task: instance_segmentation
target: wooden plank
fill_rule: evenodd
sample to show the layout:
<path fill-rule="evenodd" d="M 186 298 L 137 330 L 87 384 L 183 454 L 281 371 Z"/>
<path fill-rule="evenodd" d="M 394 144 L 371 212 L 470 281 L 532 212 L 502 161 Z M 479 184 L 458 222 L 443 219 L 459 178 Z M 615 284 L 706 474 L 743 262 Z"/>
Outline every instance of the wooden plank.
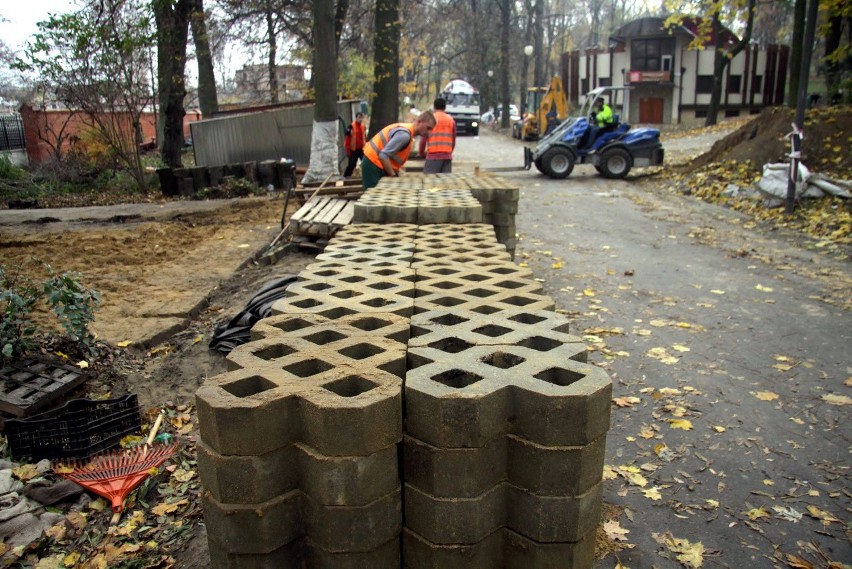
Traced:
<path fill-rule="evenodd" d="M 344 208 L 348 202 L 343 200 L 332 198 L 333 202 L 323 213 L 323 215 L 316 218 L 315 222 L 322 229 L 328 230 L 328 226 Z"/>
<path fill-rule="evenodd" d="M 299 223 L 313 219 L 319 209 L 323 208 L 330 198 L 322 197 L 318 197 L 310 200 L 296 212 L 291 217 L 291 222 L 295 221 L 295 222 Z"/>
<path fill-rule="evenodd" d="M 314 231 L 322 231 L 322 226 L 317 224 L 319 220 L 323 219 L 336 209 L 337 200 L 333 198 L 320 198 L 325 200 L 322 206 L 313 210 L 311 215 L 300 223 L 300 227 L 305 226 L 310 226 L 309 230 Z M 315 224 L 319 226 L 315 230 L 314 228 Z"/>
<path fill-rule="evenodd" d="M 330 229 L 336 230 L 344 226 L 351 224 L 354 216 L 354 209 L 355 201 L 349 201 L 329 225 Z"/>

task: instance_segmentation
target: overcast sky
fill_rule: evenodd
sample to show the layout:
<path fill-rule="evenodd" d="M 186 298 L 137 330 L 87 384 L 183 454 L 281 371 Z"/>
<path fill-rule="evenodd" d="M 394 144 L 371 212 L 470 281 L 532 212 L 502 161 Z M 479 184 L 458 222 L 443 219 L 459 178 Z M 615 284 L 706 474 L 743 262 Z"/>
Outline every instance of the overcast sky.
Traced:
<path fill-rule="evenodd" d="M 58 14 L 71 11 L 75 5 L 71 0 L 4 0 L 0 5 L 0 16 L 7 21 L 0 22 L 0 37 L 11 49 L 16 50 L 22 49 L 31 35 L 37 32 L 37 22 L 46 20 L 49 14 Z"/>

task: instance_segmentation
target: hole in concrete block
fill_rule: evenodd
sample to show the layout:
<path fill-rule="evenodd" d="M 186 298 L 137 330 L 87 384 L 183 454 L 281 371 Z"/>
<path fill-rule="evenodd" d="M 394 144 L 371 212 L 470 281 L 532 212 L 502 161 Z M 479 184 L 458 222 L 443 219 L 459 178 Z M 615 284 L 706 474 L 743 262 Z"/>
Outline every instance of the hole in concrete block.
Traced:
<path fill-rule="evenodd" d="M 342 397 L 354 397 L 367 392 L 377 387 L 377 384 L 358 376 L 349 376 L 329 383 L 322 386 L 323 388 L 336 394 Z"/>
<path fill-rule="evenodd" d="M 346 338 L 347 336 L 335 331 L 329 330 L 324 330 L 319 332 L 305 336 L 304 339 L 318 345 L 323 345 Z"/>
<path fill-rule="evenodd" d="M 263 377 L 257 376 L 244 378 L 222 386 L 225 391 L 236 397 L 245 398 L 253 396 L 276 387 L 276 384 Z"/>
<path fill-rule="evenodd" d="M 425 335 L 431 332 L 429 329 L 414 325 L 410 325 L 410 338 L 416 338 Z"/>
<path fill-rule="evenodd" d="M 480 381 L 484 378 L 476 374 L 464 370 L 452 369 L 430 378 L 434 381 L 453 388 L 459 389 L 467 387 Z"/>
<path fill-rule="evenodd" d="M 490 324 L 474 329 L 473 332 L 486 336 L 493 338 L 501 336 L 512 332 L 512 330 L 508 328 L 494 324 Z"/>
<path fill-rule="evenodd" d="M 430 319 L 430 321 L 436 324 L 447 326 L 452 326 L 460 324 L 468 321 L 469 319 L 460 316 L 455 314 L 448 314 L 438 317 Z"/>
<path fill-rule="evenodd" d="M 429 272 L 443 276 L 458 274 L 459 270 L 445 267 L 440 268 L 432 269 L 431 268 Z"/>
<path fill-rule="evenodd" d="M 456 297 L 441 297 L 432 301 L 432 303 L 438 306 L 447 307 L 451 307 L 456 306 L 465 302 L 464 300 Z"/>
<path fill-rule="evenodd" d="M 503 309 L 497 306 L 489 305 L 481 305 L 483 306 L 478 306 L 471 309 L 471 311 L 479 314 L 488 315 L 498 312 L 502 311 Z"/>
<path fill-rule="evenodd" d="M 434 360 L 421 355 L 410 352 L 407 352 L 406 360 L 407 368 L 409 371 L 425 365 L 431 364 Z"/>
<path fill-rule="evenodd" d="M 385 290 L 399 287 L 399 283 L 395 282 L 381 281 L 383 282 L 370 283 L 366 285 L 370 288 L 376 290 Z"/>
<path fill-rule="evenodd" d="M 528 297 L 522 296 L 513 296 L 507 298 L 503 300 L 504 303 L 513 306 L 520 306 L 522 307 L 536 302 L 536 300 Z"/>
<path fill-rule="evenodd" d="M 462 339 L 453 337 L 445 337 L 427 345 L 430 347 L 448 353 L 458 353 L 467 350 L 474 346 L 474 345 Z"/>
<path fill-rule="evenodd" d="M 292 332 L 302 330 L 306 328 L 314 326 L 316 322 L 313 322 L 299 318 L 288 318 L 280 322 L 275 322 L 274 327 L 285 332 Z"/>
<path fill-rule="evenodd" d="M 329 370 L 333 368 L 334 366 L 322 360 L 313 358 L 301 361 L 283 367 L 283 369 L 301 378 L 311 377 Z"/>
<path fill-rule="evenodd" d="M 459 278 L 469 281 L 474 282 L 480 282 L 484 280 L 488 280 L 490 277 L 484 275 L 473 273 L 474 274 L 460 275 Z"/>
<path fill-rule="evenodd" d="M 339 271 L 336 271 L 331 269 L 327 269 L 325 270 L 315 271 L 313 274 L 320 277 L 324 277 L 335 276 L 339 274 Z"/>
<path fill-rule="evenodd" d="M 383 307 L 393 303 L 393 300 L 389 299 L 381 298 L 373 298 L 360 303 L 363 305 L 375 308 Z"/>
<path fill-rule="evenodd" d="M 395 275 L 397 271 L 394 271 L 390 269 L 380 269 L 382 270 L 375 271 L 374 274 L 381 276 L 393 276 Z"/>
<path fill-rule="evenodd" d="M 584 378 L 584 374 L 561 368 L 550 368 L 539 373 L 534 376 L 536 379 L 553 384 L 561 386 L 568 386 Z"/>
<path fill-rule="evenodd" d="M 296 352 L 296 349 L 286 344 L 276 344 L 278 345 L 269 346 L 260 350 L 253 352 L 253 355 L 263 360 L 268 361 L 284 357 Z"/>
<path fill-rule="evenodd" d="M 350 289 L 344 289 L 346 290 L 341 290 L 330 294 L 331 296 L 342 299 L 349 299 L 357 297 L 364 294 L 361 292 Z"/>
<path fill-rule="evenodd" d="M 308 298 L 290 302 L 294 307 L 305 309 L 309 308 L 313 308 L 321 305 L 323 303 L 313 298 Z"/>
<path fill-rule="evenodd" d="M 530 313 L 521 313 L 513 316 L 507 319 L 523 324 L 532 325 L 537 324 L 547 319 L 547 318 L 542 316 Z"/>
<path fill-rule="evenodd" d="M 462 284 L 457 282 L 449 281 L 440 281 L 438 282 L 428 283 L 434 288 L 442 290 L 451 290 L 462 286 Z"/>
<path fill-rule="evenodd" d="M 476 288 L 468 291 L 465 291 L 464 294 L 472 296 L 479 298 L 486 298 L 498 294 L 498 291 L 480 288 Z"/>
<path fill-rule="evenodd" d="M 330 288 L 334 288 L 334 285 L 328 283 L 318 282 L 309 282 L 301 286 L 302 288 L 316 292 L 319 291 L 326 290 Z"/>
<path fill-rule="evenodd" d="M 490 272 L 503 275 L 517 272 L 517 268 L 505 267 L 496 267 L 489 269 L 489 273 Z"/>
<path fill-rule="evenodd" d="M 554 339 L 541 336 L 535 336 L 533 337 L 527 338 L 519 342 L 518 345 L 531 349 L 542 352 L 550 351 L 562 345 L 562 342 Z"/>
<path fill-rule="evenodd" d="M 518 355 L 502 352 L 495 352 L 481 359 L 482 362 L 502 369 L 507 369 L 524 363 L 526 359 Z"/>
<path fill-rule="evenodd" d="M 340 353 L 352 359 L 360 360 L 368 358 L 386 351 L 385 349 L 375 345 L 367 343 L 361 343 L 339 350 Z"/>
<path fill-rule="evenodd" d="M 358 312 L 356 310 L 343 307 L 335 307 L 319 312 L 320 315 L 332 320 L 351 314 Z"/>
<path fill-rule="evenodd" d="M 391 325 L 391 322 L 385 319 L 378 317 L 365 316 L 365 317 L 354 319 L 350 322 L 350 325 L 364 331 L 376 331 Z"/>
<path fill-rule="evenodd" d="M 506 280 L 500 282 L 493 285 L 499 288 L 512 290 L 523 287 L 526 283 L 515 280 Z"/>
<path fill-rule="evenodd" d="M 337 279 L 337 280 L 348 283 L 355 283 L 364 281 L 366 278 L 361 276 L 355 275 L 351 275 L 349 276 Z"/>

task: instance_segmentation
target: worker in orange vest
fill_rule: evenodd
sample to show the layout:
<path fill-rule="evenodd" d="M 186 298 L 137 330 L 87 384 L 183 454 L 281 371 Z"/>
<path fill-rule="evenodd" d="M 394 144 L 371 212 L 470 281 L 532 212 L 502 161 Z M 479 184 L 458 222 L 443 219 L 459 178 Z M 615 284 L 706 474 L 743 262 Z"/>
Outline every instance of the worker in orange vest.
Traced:
<path fill-rule="evenodd" d="M 425 155 L 423 174 L 452 173 L 452 155 L 456 141 L 456 130 L 454 118 L 445 112 L 446 106 L 446 100 L 438 96 L 434 101 L 433 105 L 436 125 L 428 137 L 421 137 L 419 152 L 421 156 Z"/>
<path fill-rule="evenodd" d="M 426 137 L 436 126 L 436 119 L 431 111 L 424 111 L 411 123 L 395 123 L 387 126 L 374 136 L 364 147 L 364 160 L 362 160 L 362 185 L 365 190 L 377 185 L 383 176 L 398 176 L 399 169 L 404 165 L 408 158 L 416 136 Z"/>
<path fill-rule="evenodd" d="M 363 149 L 365 144 L 366 132 L 365 124 L 363 124 L 364 114 L 358 111 L 353 122 L 347 131 L 344 141 L 346 154 L 349 160 L 344 173 L 344 177 L 349 177 L 353 174 L 359 158 L 363 160 Z"/>

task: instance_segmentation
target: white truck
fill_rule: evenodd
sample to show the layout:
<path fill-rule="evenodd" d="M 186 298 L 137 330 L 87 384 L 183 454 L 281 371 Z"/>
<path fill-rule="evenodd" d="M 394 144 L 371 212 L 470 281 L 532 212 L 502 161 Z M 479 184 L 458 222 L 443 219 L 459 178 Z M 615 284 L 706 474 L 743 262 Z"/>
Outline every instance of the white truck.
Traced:
<path fill-rule="evenodd" d="M 457 133 L 470 133 L 478 136 L 480 120 L 480 94 L 469 82 L 459 79 L 454 79 L 445 86 L 441 95 L 447 102 L 446 112 L 455 119 Z"/>

